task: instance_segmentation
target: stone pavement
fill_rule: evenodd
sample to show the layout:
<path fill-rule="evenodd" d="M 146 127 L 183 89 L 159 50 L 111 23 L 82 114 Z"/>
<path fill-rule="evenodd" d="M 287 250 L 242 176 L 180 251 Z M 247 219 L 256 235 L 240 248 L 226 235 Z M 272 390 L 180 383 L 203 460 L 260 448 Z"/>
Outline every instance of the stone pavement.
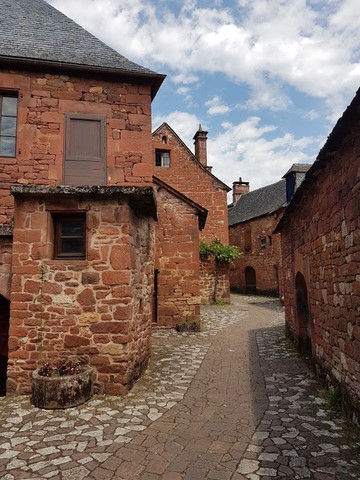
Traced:
<path fill-rule="evenodd" d="M 287 479 L 343 480 L 360 479 L 360 442 L 342 419 L 335 416 L 328 407 L 318 383 L 284 338 L 283 313 L 274 300 L 258 297 L 233 296 L 231 306 L 216 306 L 203 308 L 204 330 L 200 333 L 179 333 L 162 329 L 153 329 L 153 356 L 149 369 L 126 398 L 96 396 L 83 406 L 63 411 L 44 411 L 32 407 L 26 397 L 0 398 L 0 479 L 107 480 L 203 480 L 254 480 Z"/>

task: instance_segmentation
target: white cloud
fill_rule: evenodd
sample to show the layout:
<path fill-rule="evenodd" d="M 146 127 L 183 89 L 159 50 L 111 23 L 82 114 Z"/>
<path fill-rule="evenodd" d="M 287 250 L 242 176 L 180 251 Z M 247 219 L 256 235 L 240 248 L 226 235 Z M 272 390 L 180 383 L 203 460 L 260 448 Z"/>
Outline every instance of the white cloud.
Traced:
<path fill-rule="evenodd" d="M 276 127 L 272 125 L 261 125 L 259 117 L 251 117 L 243 122 L 236 124 L 224 123 L 222 132 L 214 138 L 208 138 L 208 163 L 213 166 L 213 173 L 231 187 L 233 182 L 240 177 L 245 181 L 250 181 L 251 190 L 279 181 L 293 163 L 311 163 L 316 159 L 311 155 L 307 155 L 303 152 L 307 149 L 318 151 L 319 138 L 309 137 L 294 138 L 294 135 L 288 134 L 276 137 Z"/>
<path fill-rule="evenodd" d="M 221 72 L 234 82 L 243 83 L 249 86 L 251 93 L 247 106 L 251 108 L 267 107 L 276 110 L 287 108 L 292 102 L 278 86 L 283 83 L 309 95 L 327 99 L 329 108 L 332 108 L 332 97 L 336 95 L 340 104 L 355 92 L 360 82 L 360 67 L 359 60 L 360 38 L 358 34 L 360 23 L 360 15 L 354 15 L 358 7 L 358 0 L 329 0 L 315 1 L 293 0 L 289 1 L 275 0 L 237 1 L 241 8 L 238 12 L 235 1 L 226 9 L 216 0 L 211 8 L 199 8 L 196 1 L 187 1 L 178 12 L 171 11 L 175 3 L 135 0 L 60 0 L 49 0 L 56 7 L 63 11 L 124 55 L 147 66 L 171 69 L 173 73 L 172 80 L 179 83 L 192 83 L 197 81 L 201 72 L 212 73 Z M 336 104 L 333 111 L 337 111 Z"/>
<path fill-rule="evenodd" d="M 198 129 L 199 124 L 202 123 L 195 115 L 187 112 L 178 111 L 174 111 L 168 115 L 156 115 L 153 119 L 153 130 L 154 130 L 163 123 L 166 122 L 177 134 L 186 145 L 193 151 L 192 144 L 193 146 L 193 137 Z M 205 125 L 202 124 L 203 129 L 206 129 Z"/>
<path fill-rule="evenodd" d="M 208 111 L 209 115 L 215 115 L 228 113 L 231 110 L 229 106 L 224 104 L 219 96 L 215 96 L 206 102 L 205 101 L 205 106 L 208 107 L 207 113 Z"/>

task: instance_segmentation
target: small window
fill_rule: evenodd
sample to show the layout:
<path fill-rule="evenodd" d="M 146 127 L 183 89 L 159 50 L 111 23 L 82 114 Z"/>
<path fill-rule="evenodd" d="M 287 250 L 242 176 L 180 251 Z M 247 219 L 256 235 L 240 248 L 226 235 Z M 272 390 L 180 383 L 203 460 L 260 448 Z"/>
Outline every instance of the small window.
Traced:
<path fill-rule="evenodd" d="M 168 151 L 156 150 L 155 154 L 156 154 L 155 162 L 155 166 L 160 167 L 169 167 L 170 159 L 170 152 Z"/>
<path fill-rule="evenodd" d="M 251 251 L 252 242 L 251 241 L 251 226 L 249 223 L 245 225 L 244 234 L 244 247 L 245 251 Z"/>
<path fill-rule="evenodd" d="M 13 95 L 8 95 L 0 94 L 0 156 L 7 157 L 16 157 L 16 139 L 17 117 L 17 97 Z"/>
<path fill-rule="evenodd" d="M 264 236 L 260 236 L 260 248 L 262 249 L 266 248 L 266 237 Z"/>
<path fill-rule="evenodd" d="M 60 213 L 53 214 L 54 230 L 54 258 L 58 259 L 62 258 L 77 259 L 84 259 L 86 251 L 86 213 L 72 213 Z"/>
<path fill-rule="evenodd" d="M 268 236 L 268 242 L 269 246 L 272 246 L 272 236 Z"/>

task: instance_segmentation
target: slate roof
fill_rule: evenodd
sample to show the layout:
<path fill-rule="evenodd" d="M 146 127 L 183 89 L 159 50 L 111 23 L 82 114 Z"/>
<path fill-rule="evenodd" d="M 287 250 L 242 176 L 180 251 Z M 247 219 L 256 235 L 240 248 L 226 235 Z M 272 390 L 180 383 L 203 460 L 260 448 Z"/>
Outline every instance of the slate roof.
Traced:
<path fill-rule="evenodd" d="M 235 205 L 229 208 L 229 226 L 272 213 L 286 206 L 286 180 L 283 179 L 275 183 L 258 189 L 241 196 Z"/>
<path fill-rule="evenodd" d="M 51 6 L 43 0 L 0 0 L 0 63 L 15 63 L 39 65 L 43 64 L 66 67 L 72 69 L 109 72 L 110 73 L 141 77 L 152 80 L 154 97 L 165 76 L 132 62 L 92 35 L 72 20 Z"/>
<path fill-rule="evenodd" d="M 310 169 L 311 165 L 312 164 L 293 164 L 289 170 L 283 175 L 283 179 L 284 178 L 289 174 L 293 172 L 300 173 L 305 173 Z"/>

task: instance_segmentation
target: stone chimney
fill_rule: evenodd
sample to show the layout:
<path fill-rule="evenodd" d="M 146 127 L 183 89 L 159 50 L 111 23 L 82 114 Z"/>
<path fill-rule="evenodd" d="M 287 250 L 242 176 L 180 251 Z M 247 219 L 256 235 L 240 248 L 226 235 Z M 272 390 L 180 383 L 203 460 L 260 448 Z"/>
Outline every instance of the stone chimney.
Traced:
<path fill-rule="evenodd" d="M 241 177 L 239 177 L 239 181 L 237 181 L 233 182 L 233 204 L 236 204 L 240 197 L 244 194 L 248 193 L 250 189 L 249 184 L 249 182 L 243 182 Z"/>
<path fill-rule="evenodd" d="M 208 132 L 202 130 L 201 124 L 199 124 L 199 128 L 193 138 L 194 140 L 195 152 L 195 156 L 198 161 L 205 167 L 207 166 L 207 136 Z"/>

